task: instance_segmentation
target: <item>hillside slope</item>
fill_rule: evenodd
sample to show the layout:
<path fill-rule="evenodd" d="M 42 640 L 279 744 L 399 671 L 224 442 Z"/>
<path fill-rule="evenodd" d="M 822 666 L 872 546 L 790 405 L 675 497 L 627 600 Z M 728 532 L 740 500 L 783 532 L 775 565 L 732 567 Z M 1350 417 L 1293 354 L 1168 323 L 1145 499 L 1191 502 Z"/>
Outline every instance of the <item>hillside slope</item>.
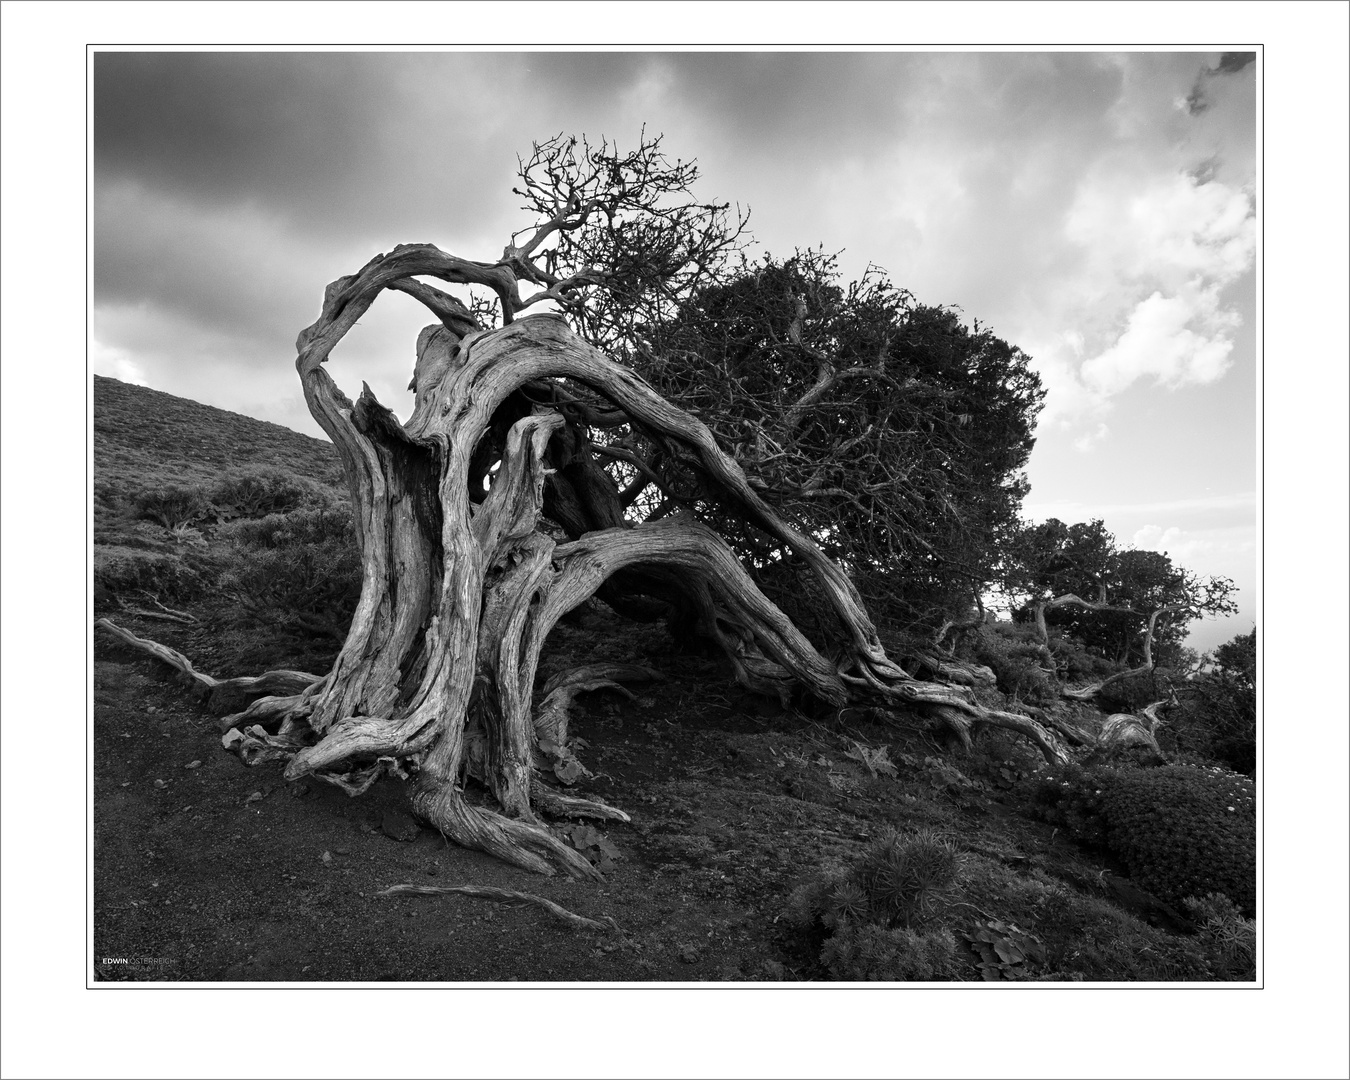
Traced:
<path fill-rule="evenodd" d="M 179 482 L 216 479 L 227 468 L 280 468 L 325 484 L 341 483 L 340 461 L 331 444 L 277 425 L 108 377 L 94 375 L 95 481 L 169 473 Z"/>

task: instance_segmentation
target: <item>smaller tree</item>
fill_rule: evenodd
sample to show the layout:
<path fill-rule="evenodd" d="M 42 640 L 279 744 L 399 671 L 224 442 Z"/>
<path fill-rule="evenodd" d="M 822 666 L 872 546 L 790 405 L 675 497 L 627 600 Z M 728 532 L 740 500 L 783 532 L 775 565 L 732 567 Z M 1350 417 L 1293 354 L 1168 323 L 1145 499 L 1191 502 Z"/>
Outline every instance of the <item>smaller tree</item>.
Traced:
<path fill-rule="evenodd" d="M 1202 577 L 1173 564 L 1167 553 L 1118 548 L 1101 520 L 1069 526 L 1054 518 L 1042 524 L 1024 527 L 1013 549 L 1014 555 L 1006 577 L 1008 590 L 1024 598 L 1020 614 L 1035 623 L 1048 659 L 1052 661 L 1049 626 L 1058 626 L 1117 662 L 1132 668 L 1153 668 L 1159 650 L 1174 654 L 1187 634 L 1187 625 L 1198 618 L 1235 613 L 1234 582 L 1224 577 Z"/>

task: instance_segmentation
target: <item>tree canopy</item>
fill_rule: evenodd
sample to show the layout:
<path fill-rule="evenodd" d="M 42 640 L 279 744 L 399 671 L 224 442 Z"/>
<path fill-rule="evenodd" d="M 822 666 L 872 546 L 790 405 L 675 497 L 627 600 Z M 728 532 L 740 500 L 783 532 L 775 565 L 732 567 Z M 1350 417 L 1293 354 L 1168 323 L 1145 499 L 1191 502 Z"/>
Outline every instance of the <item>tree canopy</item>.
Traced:
<path fill-rule="evenodd" d="M 1008 590 L 1021 598 L 1020 617 L 1035 620 L 1048 646 L 1048 626 L 1057 626 L 1103 656 L 1131 666 L 1152 665 L 1159 655 L 1175 655 L 1192 620 L 1236 612 L 1233 581 L 1220 576 L 1203 577 L 1175 565 L 1167 553 L 1120 548 L 1101 520 L 1069 525 L 1052 518 L 1041 524 L 1024 526 L 1014 543 L 1006 579 Z"/>

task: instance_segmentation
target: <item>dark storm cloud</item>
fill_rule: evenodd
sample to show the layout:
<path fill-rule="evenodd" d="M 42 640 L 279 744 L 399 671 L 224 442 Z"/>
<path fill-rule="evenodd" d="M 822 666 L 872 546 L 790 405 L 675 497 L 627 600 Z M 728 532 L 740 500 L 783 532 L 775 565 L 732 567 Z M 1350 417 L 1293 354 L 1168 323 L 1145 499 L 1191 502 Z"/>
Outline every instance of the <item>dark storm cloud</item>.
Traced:
<path fill-rule="evenodd" d="M 423 221 L 451 187 L 471 212 L 484 185 L 475 182 L 490 166 L 479 151 L 490 126 L 475 121 L 476 97 L 453 88 L 477 85 L 481 57 L 457 54 L 243 53 L 100 53 L 94 64 L 94 134 L 96 178 L 152 177 L 159 188 L 188 194 L 197 202 L 259 202 L 280 210 L 307 226 L 332 226 L 353 215 L 390 217 L 397 224 Z M 436 121 L 454 118 L 452 131 Z"/>
<path fill-rule="evenodd" d="M 1256 56 L 1255 52 L 1230 52 L 1221 54 L 1218 64 L 1213 70 L 1213 74 L 1232 74 L 1240 71 L 1256 61 Z"/>
<path fill-rule="evenodd" d="M 1198 115 L 1208 109 L 1211 104 L 1206 91 L 1206 84 L 1210 79 L 1221 76 L 1235 74 L 1255 63 L 1256 53 L 1229 52 L 1221 54 L 1216 66 L 1203 68 L 1197 77 L 1186 103 L 1189 112 L 1193 115 Z"/>

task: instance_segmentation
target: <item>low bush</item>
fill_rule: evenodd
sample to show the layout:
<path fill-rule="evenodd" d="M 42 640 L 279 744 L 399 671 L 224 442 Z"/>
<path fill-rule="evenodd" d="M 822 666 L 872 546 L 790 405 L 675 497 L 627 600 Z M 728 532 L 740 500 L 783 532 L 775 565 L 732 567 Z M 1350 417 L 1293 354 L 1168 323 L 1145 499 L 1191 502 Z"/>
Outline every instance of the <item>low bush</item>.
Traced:
<path fill-rule="evenodd" d="M 221 527 L 216 534 L 219 538 L 248 549 L 282 549 L 337 542 L 355 546 L 353 521 L 348 507 L 340 504 L 334 506 L 296 510 L 286 513 L 269 514 L 259 519 L 237 521 Z"/>
<path fill-rule="evenodd" d="M 141 491 L 134 499 L 137 516 L 142 519 L 156 521 L 169 531 L 209 519 L 212 504 L 201 487 L 172 484 L 163 484 Z"/>
<path fill-rule="evenodd" d="M 300 510 L 268 516 L 260 520 L 237 522 L 222 528 L 219 535 L 233 545 L 220 585 L 235 601 L 236 621 L 255 621 L 342 640 L 361 596 L 362 570 L 355 543 L 351 515 L 345 508 Z"/>
<path fill-rule="evenodd" d="M 832 979 L 840 981 L 889 981 L 920 982 L 951 981 L 957 978 L 959 970 L 955 937 L 949 929 L 941 928 L 918 931 L 903 927 L 886 928 L 875 923 L 848 923 L 839 927 L 822 947 L 821 960 Z"/>
<path fill-rule="evenodd" d="M 1112 780 L 1104 790 L 1109 845 L 1125 862 L 1133 879 L 1160 898 L 1174 903 L 1213 892 L 1224 894 L 1246 914 L 1255 913 L 1255 791 L 1251 778 L 1219 768 L 1205 769 L 1180 764 L 1153 769 L 1111 770 Z"/>
<path fill-rule="evenodd" d="M 321 507 L 334 502 L 332 493 L 315 482 L 273 467 L 253 472 L 228 475 L 212 489 L 211 500 L 222 521 L 237 518 L 256 519 L 275 514 L 283 514 L 305 507 Z"/>
<path fill-rule="evenodd" d="M 119 545 L 97 545 L 94 549 L 94 585 L 96 606 L 101 606 L 117 597 L 146 591 L 163 599 L 189 600 L 198 597 L 215 579 L 206 560 L 182 558 L 176 553 L 151 551 Z"/>
<path fill-rule="evenodd" d="M 948 897 L 957 877 L 959 861 L 955 846 L 928 830 L 905 834 L 893 832 L 871 845 L 853 865 L 828 873 L 791 894 L 788 911 L 790 921 L 803 930 L 822 930 L 827 935 L 819 958 L 833 978 L 848 981 L 943 981 L 957 977 L 956 938 L 944 927 L 930 925 L 940 903 Z"/>
<path fill-rule="evenodd" d="M 1033 777 L 1028 781 L 1030 809 L 1033 815 L 1064 830 L 1077 841 L 1089 846 L 1104 847 L 1108 841 L 1101 786 L 1095 773 L 1077 764 L 1069 763 L 1052 773 Z"/>
<path fill-rule="evenodd" d="M 1063 827 L 1082 842 L 1107 845 L 1125 864 L 1133 881 L 1160 898 L 1174 904 L 1210 893 L 1224 893 L 1244 914 L 1255 913 L 1255 792 L 1251 778 L 1220 768 L 1175 764 L 1151 769 L 1068 767 L 1036 782 L 1032 794 L 1033 809 L 1040 816 Z"/>
<path fill-rule="evenodd" d="M 1035 704 L 1047 703 L 1058 696 L 1054 676 L 1043 667 L 1044 653 L 1034 629 L 1007 623 L 994 623 L 981 627 L 969 647 L 974 660 L 990 668 L 995 673 L 998 689 L 1007 697 Z"/>
<path fill-rule="evenodd" d="M 1243 917 L 1228 897 L 1221 894 L 1209 894 L 1202 898 L 1188 898 L 1185 905 L 1198 926 L 1198 937 L 1213 972 L 1220 979 L 1226 981 L 1255 981 L 1256 937 L 1255 923 Z"/>

